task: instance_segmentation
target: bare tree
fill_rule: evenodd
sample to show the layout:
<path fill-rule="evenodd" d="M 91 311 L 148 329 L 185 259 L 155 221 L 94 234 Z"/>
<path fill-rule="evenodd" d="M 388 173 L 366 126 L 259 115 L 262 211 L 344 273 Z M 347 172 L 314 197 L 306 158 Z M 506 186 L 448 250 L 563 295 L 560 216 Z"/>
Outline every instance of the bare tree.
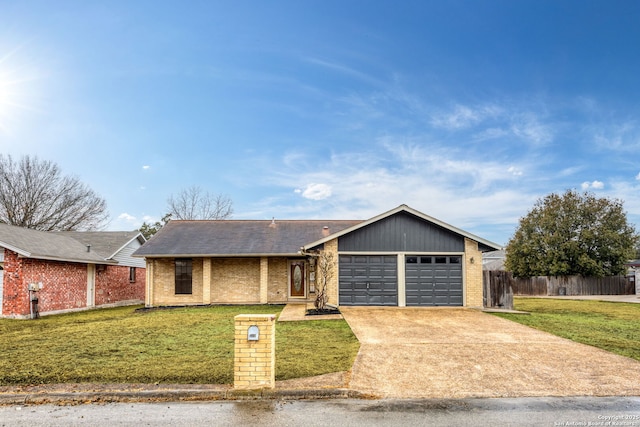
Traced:
<path fill-rule="evenodd" d="M 172 195 L 168 200 L 168 211 L 172 219 L 185 220 L 192 220 L 199 219 L 205 220 L 228 219 L 233 213 L 232 201 L 228 196 L 220 194 L 214 196 L 197 186 L 192 186 L 182 190 L 176 195 Z"/>
<path fill-rule="evenodd" d="M 106 202 L 77 178 L 69 176 L 63 176 L 59 167 L 50 161 L 41 161 L 36 157 L 24 156 L 16 163 L 10 155 L 4 156 L 0 154 L 0 222 L 23 227 L 45 231 L 57 231 L 90 230 L 102 228 L 108 218 Z"/>
<path fill-rule="evenodd" d="M 334 257 L 332 253 L 325 251 L 321 251 L 316 258 L 316 264 L 318 279 L 318 292 L 314 304 L 316 310 L 323 311 L 327 309 L 328 296 L 327 292 L 327 288 L 335 273 Z"/>

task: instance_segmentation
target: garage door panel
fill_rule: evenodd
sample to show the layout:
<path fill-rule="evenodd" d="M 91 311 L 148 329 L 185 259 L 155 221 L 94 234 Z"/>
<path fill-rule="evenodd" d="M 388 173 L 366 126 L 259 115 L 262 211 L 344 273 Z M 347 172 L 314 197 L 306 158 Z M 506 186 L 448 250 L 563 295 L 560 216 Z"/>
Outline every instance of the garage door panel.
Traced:
<path fill-rule="evenodd" d="M 462 289 L 462 269 L 460 256 L 452 256 L 438 255 L 428 256 L 411 256 L 405 258 L 406 302 L 407 306 L 463 306 Z"/>
<path fill-rule="evenodd" d="M 339 259 L 339 299 L 340 305 L 397 305 L 397 257 L 376 255 L 375 256 L 341 255 Z"/>

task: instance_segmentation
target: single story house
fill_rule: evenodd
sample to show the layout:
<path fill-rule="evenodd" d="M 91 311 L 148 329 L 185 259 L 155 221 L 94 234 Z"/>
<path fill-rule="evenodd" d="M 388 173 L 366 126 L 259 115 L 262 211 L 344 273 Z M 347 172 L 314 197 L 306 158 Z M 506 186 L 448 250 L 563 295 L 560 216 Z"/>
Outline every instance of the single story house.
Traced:
<path fill-rule="evenodd" d="M 0 223 L 0 317 L 23 318 L 33 317 L 37 314 L 50 314 L 102 306 L 141 303 L 144 299 L 146 274 L 144 261 L 131 256 L 146 240 L 139 231 L 123 232 L 44 232 Z"/>
<path fill-rule="evenodd" d="M 504 266 L 506 258 L 506 254 L 504 250 L 499 250 L 497 251 L 491 251 L 483 254 L 483 270 L 492 271 L 501 271 L 506 270 Z"/>
<path fill-rule="evenodd" d="M 482 252 L 501 249 L 498 245 L 430 217 L 405 205 L 393 209 L 368 220 L 256 220 L 170 221 L 154 236 L 135 252 L 134 256 L 145 257 L 147 268 L 146 306 L 304 302 L 312 299 L 323 281 L 320 265 L 323 259 L 330 262 L 331 268 L 327 278 L 328 303 L 333 305 L 444 306 L 483 307 Z"/>

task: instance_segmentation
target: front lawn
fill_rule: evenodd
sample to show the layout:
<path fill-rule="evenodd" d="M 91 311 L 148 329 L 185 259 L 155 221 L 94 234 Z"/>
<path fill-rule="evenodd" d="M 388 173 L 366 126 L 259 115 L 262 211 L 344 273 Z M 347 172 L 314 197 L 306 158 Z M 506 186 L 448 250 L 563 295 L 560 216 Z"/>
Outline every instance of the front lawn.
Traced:
<path fill-rule="evenodd" d="M 229 384 L 233 382 L 234 328 L 234 316 L 238 314 L 279 314 L 283 306 L 225 306 L 136 311 L 134 307 L 95 310 L 54 316 L 46 316 L 36 320 L 18 320 L 0 319 L 0 385 L 89 382 L 106 383 L 192 383 Z M 360 345 L 344 320 L 324 320 L 318 321 L 284 322 L 276 324 L 276 379 L 281 380 L 350 370 Z"/>
<path fill-rule="evenodd" d="M 578 342 L 594 346 L 620 355 L 640 360 L 640 304 L 582 300 L 519 298 L 515 297 L 514 302 L 514 309 L 529 312 L 531 315 L 511 314 L 500 313 L 495 315 Z"/>

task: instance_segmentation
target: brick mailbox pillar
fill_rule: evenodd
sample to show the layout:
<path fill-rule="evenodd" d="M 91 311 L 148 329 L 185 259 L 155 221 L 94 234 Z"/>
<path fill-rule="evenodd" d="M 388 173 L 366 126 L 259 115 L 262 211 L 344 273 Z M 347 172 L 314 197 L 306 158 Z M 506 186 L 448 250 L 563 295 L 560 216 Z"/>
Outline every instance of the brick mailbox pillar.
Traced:
<path fill-rule="evenodd" d="M 239 389 L 275 388 L 275 315 L 246 314 L 235 316 L 235 345 L 234 368 L 234 388 Z"/>

